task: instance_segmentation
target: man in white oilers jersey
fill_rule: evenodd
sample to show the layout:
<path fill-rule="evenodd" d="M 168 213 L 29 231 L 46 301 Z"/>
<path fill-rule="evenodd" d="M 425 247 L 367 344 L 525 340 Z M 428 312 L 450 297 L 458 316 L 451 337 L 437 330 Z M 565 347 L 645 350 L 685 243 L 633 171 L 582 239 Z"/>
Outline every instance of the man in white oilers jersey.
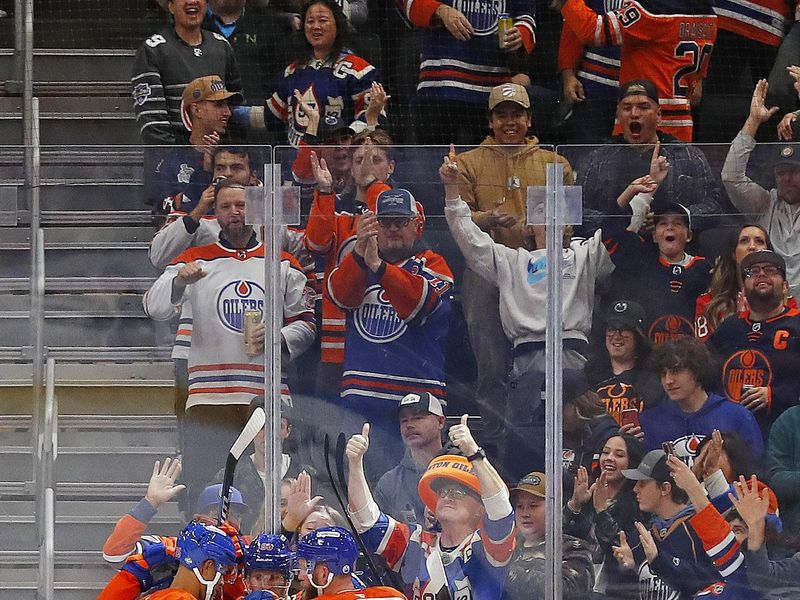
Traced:
<path fill-rule="evenodd" d="M 252 396 L 264 393 L 263 345 L 265 328 L 263 323 L 257 326 L 255 340 L 260 349 L 257 355 L 249 355 L 246 351 L 243 336 L 244 310 L 263 310 L 265 305 L 264 250 L 251 226 L 245 223 L 245 186 L 224 179 L 216 186 L 214 208 L 221 231 L 218 242 L 189 249 L 175 259 L 144 296 L 145 313 L 157 320 L 168 320 L 177 315 L 184 300 L 191 303 L 193 314 L 192 342 L 188 361 L 189 391 L 184 422 L 184 467 L 190 497 L 223 466 L 228 449 L 246 421 L 248 405 Z M 314 338 L 313 291 L 306 286 L 307 279 L 296 260 L 284 251 L 281 258 L 281 274 L 284 305 L 281 335 L 282 355 L 290 361 L 308 349 Z M 289 390 L 284 387 L 287 403 Z"/>

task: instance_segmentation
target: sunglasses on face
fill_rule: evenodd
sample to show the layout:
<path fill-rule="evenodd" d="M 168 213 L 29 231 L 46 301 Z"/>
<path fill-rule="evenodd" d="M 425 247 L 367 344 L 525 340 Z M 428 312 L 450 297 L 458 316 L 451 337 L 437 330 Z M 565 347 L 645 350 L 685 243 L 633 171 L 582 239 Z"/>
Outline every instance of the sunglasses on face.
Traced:
<path fill-rule="evenodd" d="M 451 498 L 457 500 L 463 499 L 467 496 L 467 492 L 462 489 L 454 487 L 444 487 L 437 490 L 437 495 L 440 499 Z"/>
<path fill-rule="evenodd" d="M 400 229 L 404 228 L 408 226 L 412 219 L 411 217 L 378 217 L 378 221 L 379 225 L 383 228 L 387 228 L 394 227 Z"/>

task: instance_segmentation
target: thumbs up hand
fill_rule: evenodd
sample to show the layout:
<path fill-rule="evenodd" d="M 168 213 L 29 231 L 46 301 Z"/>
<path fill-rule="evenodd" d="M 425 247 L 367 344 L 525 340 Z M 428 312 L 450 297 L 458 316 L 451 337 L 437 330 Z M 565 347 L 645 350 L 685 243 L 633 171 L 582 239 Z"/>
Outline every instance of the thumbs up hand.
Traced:
<path fill-rule="evenodd" d="M 452 443 L 461 451 L 464 456 L 471 456 L 477 452 L 479 447 L 475 441 L 467 424 L 468 420 L 468 414 L 463 414 L 459 424 L 452 426 L 449 431 L 449 437 Z"/>
<path fill-rule="evenodd" d="M 361 462 L 369 447 L 369 433 L 370 427 L 369 423 L 364 423 L 363 425 L 361 434 L 354 434 L 348 441 L 345 449 L 345 453 L 349 462 Z"/>

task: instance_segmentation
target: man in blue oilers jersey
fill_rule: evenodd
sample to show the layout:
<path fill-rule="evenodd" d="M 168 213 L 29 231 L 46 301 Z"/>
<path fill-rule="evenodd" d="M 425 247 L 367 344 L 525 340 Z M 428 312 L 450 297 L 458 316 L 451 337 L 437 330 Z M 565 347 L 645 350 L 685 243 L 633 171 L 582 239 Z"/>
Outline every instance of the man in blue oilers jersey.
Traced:
<path fill-rule="evenodd" d="M 147 292 L 143 300 L 145 312 L 155 320 L 169 320 L 179 313 L 182 301 L 191 302 L 193 317 L 192 339 L 188 362 L 189 382 L 184 423 L 184 465 L 190 497 L 222 467 L 228 450 L 247 419 L 247 407 L 253 396 L 263 394 L 264 376 L 263 360 L 265 287 L 264 278 L 264 248 L 250 225 L 245 223 L 245 187 L 224 179 L 216 186 L 214 207 L 221 233 L 217 243 L 188 249 L 177 257 Z M 286 362 L 295 358 L 309 347 L 314 338 L 313 291 L 307 287 L 307 278 L 296 259 L 284 251 L 281 257 L 281 281 L 283 301 L 282 353 Z M 260 324 L 256 326 L 252 341 L 255 347 L 244 345 L 244 317 L 247 310 L 261 312 Z M 291 404 L 287 386 L 283 385 L 282 394 L 285 402 Z"/>
<path fill-rule="evenodd" d="M 371 479 L 379 477 L 398 462 L 404 451 L 394 416 L 400 401 L 408 393 L 422 394 L 427 392 L 444 401 L 446 392 L 443 345 L 449 328 L 450 294 L 453 276 L 444 258 L 430 250 L 421 250 L 415 246 L 424 231 L 424 216 L 421 205 L 408 190 L 396 188 L 382 191 L 377 199 L 377 214 L 367 209 L 357 224 L 356 241 L 352 250 L 330 274 L 327 285 L 330 299 L 346 312 L 345 349 L 341 395 L 342 404 L 347 413 L 344 417 L 350 431 L 357 431 L 365 420 L 374 424 L 386 446 L 380 456 L 373 456 L 367 465 Z"/>
<path fill-rule="evenodd" d="M 725 319 L 709 340 L 712 346 L 724 359 L 723 374 L 723 387 L 728 398 L 752 411 L 766 436 L 774 420 L 788 408 L 797 404 L 800 391 L 800 311 L 784 306 L 788 291 L 785 260 L 778 254 L 767 249 L 749 254 L 742 261 L 741 270 L 748 310 Z"/>

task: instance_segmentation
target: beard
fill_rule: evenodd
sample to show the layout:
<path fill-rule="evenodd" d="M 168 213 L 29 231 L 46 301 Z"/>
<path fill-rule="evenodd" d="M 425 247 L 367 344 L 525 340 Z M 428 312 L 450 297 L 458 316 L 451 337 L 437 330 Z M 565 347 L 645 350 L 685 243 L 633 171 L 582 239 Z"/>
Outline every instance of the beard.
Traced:
<path fill-rule="evenodd" d="M 745 296 L 751 309 L 756 311 L 758 313 L 769 313 L 781 306 L 783 302 L 783 294 L 778 295 L 773 291 L 763 294 L 754 289 L 752 290 L 745 290 Z"/>

